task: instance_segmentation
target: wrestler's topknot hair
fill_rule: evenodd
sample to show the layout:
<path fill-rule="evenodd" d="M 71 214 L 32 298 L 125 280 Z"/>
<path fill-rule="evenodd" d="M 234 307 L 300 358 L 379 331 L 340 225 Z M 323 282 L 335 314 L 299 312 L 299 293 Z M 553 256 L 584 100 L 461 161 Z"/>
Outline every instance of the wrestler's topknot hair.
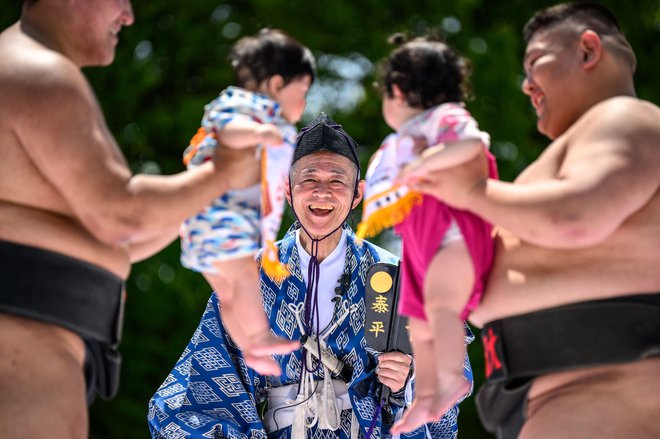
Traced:
<path fill-rule="evenodd" d="M 264 28 L 255 35 L 241 38 L 233 46 L 229 56 L 236 80 L 236 85 L 251 90 L 256 90 L 262 82 L 276 75 L 282 75 L 285 85 L 294 79 L 308 74 L 313 81 L 315 77 L 316 67 L 315 58 L 308 48 L 280 30 Z"/>
<path fill-rule="evenodd" d="M 570 23 L 576 26 L 579 32 L 590 29 L 602 37 L 611 37 L 617 44 L 612 47 L 618 55 L 630 65 L 634 72 L 636 65 L 636 61 L 634 53 L 620 27 L 618 20 L 610 10 L 604 6 L 593 2 L 574 2 L 558 4 L 536 12 L 528 21 L 523 29 L 524 42 L 528 44 L 537 32 L 550 29 L 560 24 Z"/>
<path fill-rule="evenodd" d="M 406 35 L 401 33 L 395 33 L 387 41 L 397 46 L 380 65 L 379 80 L 381 91 L 391 98 L 393 95 L 392 86 L 396 84 L 404 94 L 407 102 L 411 107 L 426 109 L 448 102 L 462 102 L 468 97 L 470 68 L 467 61 L 461 57 L 448 45 L 437 36 L 430 35 L 408 39 Z"/>

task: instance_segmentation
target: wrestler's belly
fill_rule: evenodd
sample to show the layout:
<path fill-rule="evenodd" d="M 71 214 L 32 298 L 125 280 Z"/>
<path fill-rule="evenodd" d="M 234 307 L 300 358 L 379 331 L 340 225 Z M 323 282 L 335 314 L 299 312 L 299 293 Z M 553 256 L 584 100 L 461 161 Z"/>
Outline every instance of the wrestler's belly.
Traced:
<path fill-rule="evenodd" d="M 658 235 L 644 237 L 642 233 L 637 233 L 638 239 L 633 240 L 621 235 L 594 248 L 578 250 L 559 250 L 545 249 L 520 242 L 503 235 L 497 242 L 497 255 L 485 294 L 481 303 L 470 317 L 470 321 L 479 326 L 491 321 L 512 315 L 520 314 L 570 303 L 629 294 L 660 292 L 660 243 Z"/>
<path fill-rule="evenodd" d="M 97 240 L 85 230 L 83 226 L 65 215 L 0 201 L 0 240 L 4 240 L 45 249 L 73 257 L 101 267 L 124 279 L 128 276 L 130 269 L 130 261 L 126 249 L 117 247 L 111 247 Z"/>

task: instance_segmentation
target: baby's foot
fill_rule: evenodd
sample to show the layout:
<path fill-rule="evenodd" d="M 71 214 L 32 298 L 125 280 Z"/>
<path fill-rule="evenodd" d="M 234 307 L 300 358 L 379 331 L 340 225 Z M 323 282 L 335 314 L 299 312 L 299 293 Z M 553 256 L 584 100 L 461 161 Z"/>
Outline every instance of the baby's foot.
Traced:
<path fill-rule="evenodd" d="M 243 351 L 243 357 L 247 366 L 253 369 L 258 373 L 265 376 L 270 375 L 277 376 L 281 375 L 281 369 L 277 362 L 269 355 L 261 356 L 254 355 L 248 352 Z"/>
<path fill-rule="evenodd" d="M 264 331 L 263 333 L 257 334 L 252 334 L 250 337 L 248 349 L 252 354 L 259 356 L 278 354 L 287 354 L 299 348 L 301 344 L 297 341 L 283 338 L 274 335 L 269 331 Z"/>
<path fill-rule="evenodd" d="M 470 390 L 470 385 L 462 374 L 448 374 L 445 376 L 440 376 L 440 386 L 437 399 L 438 403 L 433 421 L 440 419 L 446 412 L 462 398 L 467 395 Z"/>
<path fill-rule="evenodd" d="M 462 375 L 451 375 L 441 380 L 442 383 L 436 394 L 418 394 L 409 408 L 404 413 L 402 419 L 395 423 L 390 430 L 390 434 L 396 434 L 407 433 L 412 431 L 427 423 L 437 421 L 461 398 L 471 389 L 469 384 Z"/>
<path fill-rule="evenodd" d="M 274 375 L 276 376 L 281 374 L 281 370 L 278 364 L 271 356 L 274 354 L 287 354 L 299 348 L 299 342 L 278 337 L 272 334 L 269 331 L 263 334 L 250 336 L 249 346 L 243 349 L 243 357 L 247 365 L 262 375 Z"/>
<path fill-rule="evenodd" d="M 394 424 L 390 429 L 390 433 L 393 435 L 411 432 L 421 426 L 433 420 L 435 413 L 434 407 L 438 405 L 436 395 L 430 394 L 428 395 L 418 395 L 414 398 L 413 402 L 405 411 L 402 418 Z"/>

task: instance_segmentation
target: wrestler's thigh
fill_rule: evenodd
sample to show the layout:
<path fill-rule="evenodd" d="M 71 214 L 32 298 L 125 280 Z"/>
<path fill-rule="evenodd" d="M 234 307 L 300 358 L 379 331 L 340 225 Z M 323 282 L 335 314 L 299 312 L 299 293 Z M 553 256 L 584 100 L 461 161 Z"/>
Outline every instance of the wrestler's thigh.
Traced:
<path fill-rule="evenodd" d="M 649 407 L 638 404 L 638 400 L 645 397 L 639 394 L 633 395 L 629 390 L 624 390 L 617 385 L 592 387 L 588 383 L 584 386 L 578 385 L 562 389 L 539 397 L 529 403 L 528 418 L 521 432 L 519 439 L 548 439 L 552 438 L 591 439 L 619 439 L 624 438 L 647 439 L 657 439 L 660 435 L 660 425 L 657 421 L 660 411 L 653 414 Z"/>
<path fill-rule="evenodd" d="M 59 346 L 54 340 L 28 324 L 25 330 L 18 330 L 14 323 L 10 333 L 0 331 L 0 392 L 0 422 L 2 437 L 39 439 L 44 438 L 64 438 L 78 439 L 87 437 L 88 425 L 84 378 L 80 364 L 68 350 L 66 346 Z M 0 328 L 7 329 L 5 316 L 0 313 Z"/>

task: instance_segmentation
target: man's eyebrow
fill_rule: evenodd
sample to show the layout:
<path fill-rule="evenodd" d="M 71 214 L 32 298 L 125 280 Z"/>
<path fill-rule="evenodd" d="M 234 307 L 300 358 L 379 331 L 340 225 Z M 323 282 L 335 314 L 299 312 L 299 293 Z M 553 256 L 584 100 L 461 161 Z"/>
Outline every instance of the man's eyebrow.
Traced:
<path fill-rule="evenodd" d="M 528 60 L 529 58 L 538 53 L 542 51 L 542 49 L 538 47 L 533 47 L 525 52 L 523 59 L 523 64 L 525 64 Z"/>
<path fill-rule="evenodd" d="M 319 169 L 311 167 L 307 167 L 309 168 L 303 168 L 300 172 L 301 175 L 306 174 L 312 174 L 320 172 Z M 336 168 L 332 168 L 328 171 L 331 173 L 336 174 L 346 175 L 347 173 L 345 169 L 340 167 Z"/>
<path fill-rule="evenodd" d="M 345 169 L 340 167 L 341 168 L 335 168 L 331 169 L 332 174 L 333 173 L 340 174 L 344 175 L 348 173 L 346 171 Z"/>

